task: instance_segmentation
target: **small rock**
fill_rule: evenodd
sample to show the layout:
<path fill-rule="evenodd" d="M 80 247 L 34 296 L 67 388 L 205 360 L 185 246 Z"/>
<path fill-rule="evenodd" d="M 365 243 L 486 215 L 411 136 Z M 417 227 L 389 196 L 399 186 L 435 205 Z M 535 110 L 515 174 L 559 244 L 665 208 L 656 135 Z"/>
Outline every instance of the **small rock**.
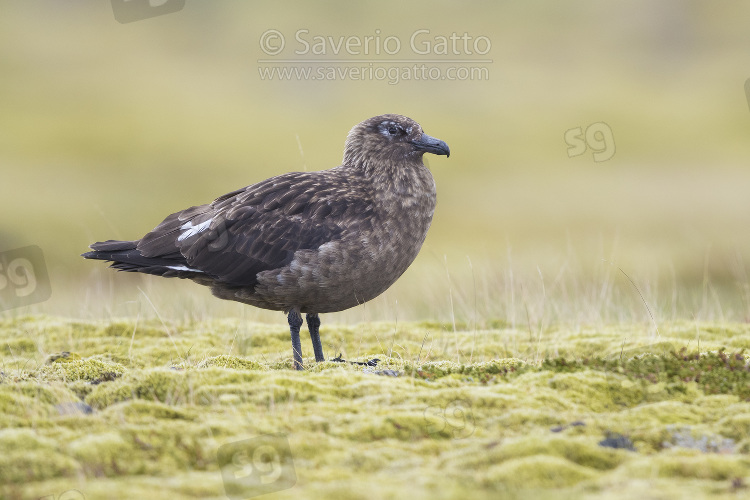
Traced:
<path fill-rule="evenodd" d="M 120 376 L 118 373 L 112 372 L 106 372 L 101 374 L 101 376 L 91 381 L 91 385 L 97 385 L 103 382 L 110 382 L 114 380 Z"/>
<path fill-rule="evenodd" d="M 373 370 L 368 368 L 364 368 L 366 369 L 363 369 L 363 373 L 368 373 L 377 375 L 395 377 L 399 377 L 401 374 L 401 372 L 393 370 L 386 369 L 384 370 Z"/>
<path fill-rule="evenodd" d="M 552 427 L 550 430 L 551 432 L 558 433 L 568 428 L 568 427 L 572 427 L 585 426 L 585 422 L 581 421 L 575 421 L 567 425 L 563 425 Z"/>
<path fill-rule="evenodd" d="M 55 354 L 50 355 L 45 362 L 47 364 L 51 364 L 57 362 L 68 362 L 82 359 L 80 355 L 76 353 L 72 353 L 68 351 L 63 351 L 63 352 Z"/>
<path fill-rule="evenodd" d="M 77 402 L 68 402 L 62 403 L 55 405 L 55 409 L 57 410 L 59 414 L 63 416 L 80 415 L 87 415 L 93 413 L 93 408 L 84 402 L 79 401 Z"/>
<path fill-rule="evenodd" d="M 618 433 L 607 433 L 607 437 L 603 440 L 599 442 L 599 446 L 612 448 L 617 449 L 625 449 L 631 451 L 636 451 L 633 443 L 628 437 Z"/>

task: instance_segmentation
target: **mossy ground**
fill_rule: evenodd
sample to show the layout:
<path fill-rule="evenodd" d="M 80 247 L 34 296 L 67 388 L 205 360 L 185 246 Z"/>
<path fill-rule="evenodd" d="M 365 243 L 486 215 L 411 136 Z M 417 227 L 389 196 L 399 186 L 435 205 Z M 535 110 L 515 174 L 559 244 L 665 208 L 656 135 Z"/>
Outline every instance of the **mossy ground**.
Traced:
<path fill-rule="evenodd" d="M 0 319 L 0 492 L 3 498 L 118 499 L 248 498 L 269 491 L 267 498 L 659 498 L 737 498 L 750 494 L 750 373 L 743 350 L 750 345 L 750 324 L 661 324 L 659 336 L 647 325 L 576 328 L 561 326 L 532 334 L 491 322 L 486 330 L 431 323 L 323 325 L 324 348 L 329 359 L 340 353 L 348 360 L 381 359 L 377 367 L 311 362 L 309 341 L 303 343 L 307 371 L 291 371 L 289 334 L 282 319 L 274 326 L 231 319 L 179 324 L 130 320 L 91 322 L 37 316 Z"/>

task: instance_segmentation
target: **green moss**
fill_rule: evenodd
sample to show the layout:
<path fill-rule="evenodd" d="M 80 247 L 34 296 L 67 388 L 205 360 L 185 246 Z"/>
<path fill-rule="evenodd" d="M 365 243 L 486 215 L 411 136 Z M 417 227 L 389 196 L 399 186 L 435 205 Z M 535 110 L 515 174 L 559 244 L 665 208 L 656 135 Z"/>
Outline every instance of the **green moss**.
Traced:
<path fill-rule="evenodd" d="M 515 408 L 504 412 L 498 417 L 498 421 L 501 427 L 515 432 L 519 432 L 524 429 L 539 428 L 549 428 L 566 423 L 564 414 L 555 411 L 550 409 L 520 408 Z"/>
<path fill-rule="evenodd" d="M 52 410 L 51 405 L 40 400 L 36 400 L 33 396 L 23 394 L 12 386 L 2 385 L 0 388 L 0 422 L 3 422 L 7 426 L 20 424 L 22 422 L 34 422 L 51 414 Z"/>
<path fill-rule="evenodd" d="M 407 363 L 403 365 L 403 370 L 407 373 L 429 380 L 433 380 L 439 378 L 457 374 L 476 379 L 477 382 L 486 383 L 493 381 L 498 377 L 506 376 L 512 374 L 522 373 L 526 367 L 526 363 L 519 359 L 511 358 L 506 358 L 482 362 L 463 364 L 450 361 L 436 361 L 419 364 L 413 364 Z M 383 366 L 389 366 L 387 363 Z"/>
<path fill-rule="evenodd" d="M 464 322 L 457 321 L 455 325 L 451 322 L 422 321 L 422 322 L 416 324 L 415 326 L 423 328 L 427 330 L 437 330 L 448 331 L 453 332 L 454 330 L 465 331 L 467 326 L 468 325 Z"/>
<path fill-rule="evenodd" d="M 195 402 L 200 405 L 209 406 L 219 404 L 232 406 L 241 403 L 255 400 L 256 389 L 246 384 L 223 384 L 221 385 L 211 385 L 198 388 L 195 393 Z"/>
<path fill-rule="evenodd" d="M 554 375 L 548 382 L 549 386 L 557 392 L 563 392 L 567 400 L 571 401 L 580 405 L 584 405 L 592 411 L 597 412 L 601 412 L 612 408 L 612 401 L 610 393 L 610 386 L 606 374 L 589 370 L 573 373 L 559 373 Z"/>
<path fill-rule="evenodd" d="M 42 451 L 30 450 L 18 451 L 14 450 L 0 454 L 0 484 L 25 484 L 35 481 L 41 481 L 52 478 L 64 476 L 71 476 L 80 471 L 80 466 L 76 460 L 64 454 L 54 451 Z"/>
<path fill-rule="evenodd" d="M 67 444 L 68 451 L 79 463 L 87 474 L 94 476 L 108 476 L 138 474 L 144 471 L 143 463 L 139 460 L 134 460 L 135 448 L 133 444 L 124 439 L 120 433 L 114 432 L 85 435 Z"/>
<path fill-rule="evenodd" d="M 728 416 L 719 420 L 718 424 L 721 434 L 727 437 L 732 438 L 738 441 L 746 439 L 750 439 L 750 412 Z"/>
<path fill-rule="evenodd" d="M 707 394 L 733 394 L 744 400 L 750 400 L 750 367 L 742 351 L 726 355 L 723 349 L 703 354 L 688 352 L 685 347 L 678 352 L 672 352 L 656 354 L 639 350 L 638 354 L 625 356 L 613 355 L 608 358 L 585 358 L 578 360 L 559 358 L 544 361 L 541 369 L 558 372 L 575 372 L 594 369 L 615 376 L 622 375 L 636 385 L 642 386 L 644 398 L 654 400 L 649 394 L 653 394 L 657 397 L 671 397 L 689 391 L 689 383 L 695 383 Z M 666 348 L 664 343 L 656 345 L 657 352 Z M 631 401 L 631 397 L 625 396 L 620 403 L 627 403 Z"/>
<path fill-rule="evenodd" d="M 18 382 L 13 387 L 3 388 L 13 390 L 43 404 L 53 405 L 63 402 L 77 399 L 74 395 L 68 388 L 61 384 L 40 384 L 30 381 Z"/>
<path fill-rule="evenodd" d="M 523 458 L 509 460 L 497 466 L 491 467 L 487 472 L 485 481 L 489 484 L 497 485 L 512 490 L 519 490 L 533 488 L 545 489 L 562 488 L 574 485 L 583 481 L 595 478 L 597 474 L 593 471 L 556 456 L 537 455 Z"/>
<path fill-rule="evenodd" d="M 344 364 L 336 362 L 329 361 L 325 361 L 320 363 L 309 364 L 305 367 L 308 372 L 315 373 L 326 371 L 339 370 L 346 370 L 348 367 Z"/>
<path fill-rule="evenodd" d="M 663 357 L 669 355 L 675 351 L 674 343 L 668 342 L 656 342 L 648 345 L 629 349 L 618 349 L 606 357 L 606 359 L 621 362 L 625 362 L 633 360 L 645 360 L 647 364 L 650 358 L 654 358 Z"/>
<path fill-rule="evenodd" d="M 54 440 L 41 436 L 31 429 L 4 429 L 0 431 L 0 449 L 7 450 L 53 450 L 56 448 Z"/>
<path fill-rule="evenodd" d="M 67 326 L 70 331 L 77 336 L 82 337 L 87 337 L 96 335 L 99 329 L 97 324 L 86 322 L 70 322 Z"/>
<path fill-rule="evenodd" d="M 631 474 L 643 477 L 649 477 L 655 474 L 662 477 L 689 478 L 707 479 L 714 481 L 728 480 L 733 478 L 744 477 L 750 474 L 750 462 L 744 457 L 700 453 L 699 451 L 679 449 L 662 453 L 648 461 L 637 461 L 627 468 Z"/>
<path fill-rule="evenodd" d="M 640 422 L 640 426 L 647 425 L 653 426 L 670 425 L 686 425 L 697 424 L 701 422 L 703 418 L 703 412 L 698 408 L 693 405 L 675 401 L 662 401 L 662 402 L 647 404 L 627 410 L 624 414 L 633 421 Z"/>
<path fill-rule="evenodd" d="M 106 337 L 124 337 L 129 339 L 132 337 L 162 337 L 166 336 L 165 330 L 161 324 L 145 322 L 135 325 L 129 321 L 119 321 L 108 324 L 95 332 L 99 335 Z"/>
<path fill-rule="evenodd" d="M 21 484 L 31 481 L 37 481 L 75 473 L 79 468 L 77 462 L 71 458 L 60 453 L 54 440 L 41 436 L 29 429 L 5 429 L 0 431 L 0 457 L 0 483 L 17 483 Z"/>
<path fill-rule="evenodd" d="M 113 380 L 121 375 L 125 372 L 125 368 L 120 364 L 90 358 L 84 359 L 68 360 L 64 362 L 58 360 L 47 366 L 42 367 L 37 373 L 38 377 L 45 380 L 50 380 L 71 381 L 82 380 L 99 383 Z"/>
<path fill-rule="evenodd" d="M 292 371 L 287 329 L 228 319 L 167 324 L 171 339 L 159 321 L 74 322 L 46 317 L 25 317 L 16 321 L 0 320 L 0 339 L 38 339 L 39 349 L 27 350 L 27 358 L 0 349 L 0 449 L 13 451 L 0 456 L 0 480 L 18 491 L 0 490 L 0 497 L 36 498 L 78 487 L 88 498 L 225 497 L 215 455 L 219 445 L 282 432 L 288 440 L 299 482 L 294 488 L 275 493 L 278 498 L 350 496 L 350 484 L 359 484 L 373 496 L 421 499 L 506 496 L 554 498 L 635 492 L 634 481 L 648 482 L 661 491 L 677 491 L 684 496 L 729 490 L 733 478 L 750 476 L 746 454 L 750 449 L 750 402 L 746 397 L 746 355 L 721 352 L 722 330 L 732 331 L 732 341 L 750 340 L 750 329 L 727 325 L 707 333 L 702 356 L 681 350 L 680 338 L 694 339 L 695 325 L 659 326 L 665 341 L 654 346 L 619 348 L 623 336 L 638 336 L 640 325 L 599 328 L 550 328 L 542 342 L 522 330 L 451 331 L 439 325 L 370 324 L 353 327 L 328 326 L 324 340 L 330 358 L 330 345 L 341 345 L 345 359 L 381 359 L 376 368 L 333 362 L 316 363 L 305 350 L 305 372 Z M 636 451 L 615 450 L 598 444 L 608 432 L 625 435 L 635 443 Z M 97 410 L 87 415 L 60 411 L 59 405 L 76 404 L 81 398 Z M 700 448 L 704 436 L 731 441 L 732 446 Z M 42 352 L 75 352 L 45 364 Z M 422 344 L 427 332 L 435 338 L 428 354 Z M 397 370 L 399 377 L 376 375 L 379 370 Z M 397 333 L 392 350 L 387 342 Z"/>
<path fill-rule="evenodd" d="M 20 356 L 37 351 L 37 345 L 33 340 L 26 338 L 14 338 L 8 339 L 0 340 L 0 347 L 6 350 L 8 355 L 13 356 Z"/>
<path fill-rule="evenodd" d="M 386 439 L 396 439 L 402 441 L 410 441 L 428 438 L 435 438 L 446 439 L 453 438 L 453 428 L 440 418 L 433 417 L 424 413 L 408 413 L 401 412 L 385 416 L 372 416 L 351 427 L 349 431 L 338 435 L 342 435 L 352 440 L 363 442 L 369 442 Z"/>
<path fill-rule="evenodd" d="M 539 436 L 526 438 L 510 442 L 501 446 L 499 450 L 500 460 L 537 455 L 545 455 L 561 457 L 576 464 L 594 469 L 606 470 L 615 468 L 627 460 L 628 456 L 626 452 L 602 447 L 597 444 L 595 440 L 585 438 L 571 439 L 558 436 L 550 437 Z"/>
<path fill-rule="evenodd" d="M 215 366 L 217 367 L 228 368 L 236 370 L 267 370 L 267 368 L 255 361 L 250 360 L 234 356 L 224 355 L 219 355 L 204 360 L 198 364 L 199 368 L 211 367 Z"/>
<path fill-rule="evenodd" d="M 129 376 L 124 379 L 120 379 L 108 384 L 102 384 L 92 391 L 86 399 L 87 403 L 96 408 L 103 408 L 112 404 L 134 398 L 162 401 L 168 401 L 173 404 L 184 403 L 189 394 L 189 389 L 184 372 L 160 368 L 159 369 L 146 370 L 137 376 Z"/>
<path fill-rule="evenodd" d="M 110 414 L 120 415 L 129 421 L 140 421 L 151 422 L 155 420 L 183 420 L 192 421 L 197 418 L 195 412 L 153 401 L 137 400 L 133 400 L 110 406 L 107 410 Z"/>

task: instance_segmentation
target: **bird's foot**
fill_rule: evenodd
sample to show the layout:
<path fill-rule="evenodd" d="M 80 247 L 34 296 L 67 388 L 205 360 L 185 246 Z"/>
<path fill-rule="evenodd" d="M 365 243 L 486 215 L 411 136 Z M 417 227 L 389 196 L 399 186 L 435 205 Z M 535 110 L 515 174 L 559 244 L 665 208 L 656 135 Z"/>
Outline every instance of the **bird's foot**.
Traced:
<path fill-rule="evenodd" d="M 363 366 L 368 366 L 373 367 L 378 365 L 376 364 L 380 361 L 378 358 L 374 358 L 365 362 L 350 361 L 348 363 Z M 342 358 L 341 352 L 337 357 L 330 360 L 330 361 L 343 363 L 348 362 Z"/>

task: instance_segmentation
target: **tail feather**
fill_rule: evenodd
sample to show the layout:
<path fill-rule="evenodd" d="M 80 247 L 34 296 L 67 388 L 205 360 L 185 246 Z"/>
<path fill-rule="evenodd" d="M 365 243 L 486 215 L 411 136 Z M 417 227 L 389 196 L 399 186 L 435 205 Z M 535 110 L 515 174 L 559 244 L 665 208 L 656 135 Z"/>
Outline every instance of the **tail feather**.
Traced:
<path fill-rule="evenodd" d="M 82 257 L 89 259 L 102 260 L 112 262 L 110 267 L 124 272 L 137 272 L 168 277 L 194 277 L 196 273 L 203 274 L 200 270 L 190 267 L 184 257 L 178 254 L 160 257 L 145 257 L 137 248 L 138 241 L 123 241 L 110 240 L 89 245 L 93 251 L 84 253 Z"/>
<path fill-rule="evenodd" d="M 106 252 L 119 251 L 132 250 L 136 249 L 140 240 L 128 241 L 108 240 L 108 241 L 93 243 L 90 247 L 92 250 Z M 91 254 L 96 252 L 87 252 Z M 94 257 L 86 257 L 89 258 L 96 258 Z"/>

